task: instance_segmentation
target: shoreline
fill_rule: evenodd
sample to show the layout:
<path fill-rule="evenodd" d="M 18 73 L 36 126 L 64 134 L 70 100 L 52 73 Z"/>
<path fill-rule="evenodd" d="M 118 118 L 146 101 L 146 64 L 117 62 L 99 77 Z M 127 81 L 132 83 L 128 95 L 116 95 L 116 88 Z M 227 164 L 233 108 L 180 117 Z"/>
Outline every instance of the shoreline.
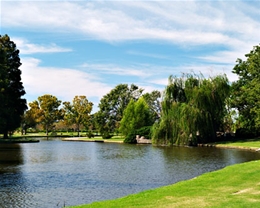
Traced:
<path fill-rule="evenodd" d="M 99 139 L 91 139 L 84 137 L 75 137 L 71 138 L 63 138 L 62 141 L 66 141 L 81 142 L 93 142 L 108 143 L 123 143 L 123 139 L 122 141 L 118 140 L 120 141 L 113 140 L 107 139 L 109 140 Z"/>
<path fill-rule="evenodd" d="M 12 144 L 27 143 L 38 143 L 41 141 L 39 140 L 27 140 L 13 139 L 0 139 L 0 144 Z"/>
<path fill-rule="evenodd" d="M 242 146 L 230 145 L 222 144 L 210 143 L 208 144 L 198 144 L 198 147 L 218 148 L 231 149 L 238 149 L 252 151 L 260 152 L 260 147 L 248 146 Z M 118 141 L 111 139 L 103 140 L 105 139 L 91 139 L 84 137 L 70 137 L 66 138 L 63 138 L 62 141 L 66 141 L 81 142 L 92 142 L 109 143 L 117 143 L 122 144 L 124 143 L 123 140 L 118 140 Z M 231 141 L 230 143 L 232 143 Z"/>
<path fill-rule="evenodd" d="M 198 144 L 198 147 L 204 147 L 213 148 L 211 147 L 216 148 L 231 149 L 239 149 L 243 150 L 256 151 L 260 151 L 260 148 L 258 147 L 252 147 L 240 146 L 236 146 L 221 144 Z"/>

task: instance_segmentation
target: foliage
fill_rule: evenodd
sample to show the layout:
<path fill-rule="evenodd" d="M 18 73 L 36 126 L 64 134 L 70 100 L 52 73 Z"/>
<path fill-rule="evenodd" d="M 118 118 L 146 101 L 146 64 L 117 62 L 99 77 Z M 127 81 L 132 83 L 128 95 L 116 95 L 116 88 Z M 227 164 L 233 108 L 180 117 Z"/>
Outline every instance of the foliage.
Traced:
<path fill-rule="evenodd" d="M 223 121 L 226 111 L 226 99 L 229 95 L 229 87 L 226 75 L 213 77 L 207 79 L 200 75 L 187 74 L 180 78 L 170 76 L 168 85 L 164 92 L 162 104 L 162 113 L 160 121 L 153 126 L 152 135 L 154 143 L 161 144 L 187 144 L 185 145 L 196 144 L 199 142 L 208 142 L 216 140 L 216 131 L 220 130 L 221 126 L 223 126 Z"/>
<path fill-rule="evenodd" d="M 8 35 L 0 36 L 0 133 L 4 134 L 4 138 L 8 138 L 8 132 L 14 130 L 20 126 L 21 121 L 21 117 L 26 109 L 27 109 L 26 100 L 21 97 L 26 94 L 23 85 L 21 81 L 21 71 L 19 68 L 21 64 L 19 56 L 19 51 L 16 47 L 16 44 L 12 41 L 10 39 Z"/>
<path fill-rule="evenodd" d="M 26 111 L 22 117 L 22 134 L 26 134 L 27 133 L 27 129 L 30 128 L 35 128 L 37 124 L 37 120 L 36 116 L 33 111 L 34 110 L 30 109 Z"/>
<path fill-rule="evenodd" d="M 140 135 L 145 137 L 147 139 L 151 139 L 151 127 L 153 126 L 144 126 L 142 127 L 138 129 L 137 129 L 135 133 L 137 134 L 135 135 Z"/>
<path fill-rule="evenodd" d="M 89 125 L 90 117 L 90 113 L 92 110 L 93 103 L 88 101 L 89 100 L 85 97 L 87 96 L 75 96 L 72 103 L 68 102 L 65 102 L 63 103 L 64 107 L 63 106 L 64 114 L 64 120 L 69 124 L 75 124 L 78 134 L 79 137 L 80 135 L 80 125 L 83 124 L 84 126 L 88 126 Z"/>
<path fill-rule="evenodd" d="M 126 135 L 133 131 L 134 129 L 135 113 L 135 101 L 133 100 L 131 100 L 124 111 L 122 121 L 121 119 L 119 131 L 124 135 Z"/>
<path fill-rule="evenodd" d="M 95 115 L 96 126 L 101 134 L 107 134 L 107 135 L 112 132 L 115 132 L 118 127 L 123 115 L 123 112 L 126 107 L 130 101 L 131 99 L 136 100 L 139 98 L 142 93 L 143 89 L 139 89 L 138 86 L 134 85 L 129 86 L 126 84 L 119 84 L 101 99 L 99 105 L 99 110 Z"/>
<path fill-rule="evenodd" d="M 134 144 L 137 143 L 136 138 L 136 131 L 134 130 L 130 132 L 125 136 L 124 143 Z"/>
<path fill-rule="evenodd" d="M 257 136 L 254 132 L 246 128 L 240 128 L 236 129 L 236 134 L 235 132 L 236 138 L 244 139 L 247 139 L 252 138 Z"/>
<path fill-rule="evenodd" d="M 87 137 L 90 138 L 94 138 L 95 135 L 90 131 L 89 130 L 86 134 Z"/>
<path fill-rule="evenodd" d="M 151 126 L 146 126 L 142 127 L 138 129 L 133 129 L 125 136 L 124 143 L 130 143 L 134 144 L 137 143 L 136 139 L 136 135 L 140 135 L 147 139 L 150 139 L 151 137 Z"/>
<path fill-rule="evenodd" d="M 38 101 L 34 101 L 31 103 L 30 104 L 29 102 L 30 110 L 34 115 L 36 119 L 37 122 L 43 125 L 46 133 L 47 136 L 49 132 L 49 131 L 53 129 L 54 126 L 53 125 L 54 123 L 59 121 L 62 117 L 62 112 L 59 108 L 61 104 L 61 101 L 57 99 L 58 98 L 52 95 L 47 94 L 39 97 L 38 96 Z"/>
<path fill-rule="evenodd" d="M 237 59 L 237 63 L 233 69 L 233 73 L 238 74 L 238 79 L 236 82 L 232 83 L 231 104 L 232 107 L 237 109 L 239 113 L 239 128 L 245 128 L 255 134 L 260 133 L 260 73 L 260 45 L 256 45 L 249 53 L 244 56 L 248 59 L 244 61 L 241 59 Z"/>
<path fill-rule="evenodd" d="M 119 129 L 122 134 L 126 136 L 126 138 L 125 142 L 128 143 L 135 143 L 135 136 L 138 134 L 142 133 L 142 131 L 138 132 L 138 130 L 146 126 L 150 126 L 154 123 L 152 117 L 153 115 L 149 107 L 144 98 L 145 97 L 140 97 L 137 101 L 131 100 L 130 102 L 126 108 L 123 114 L 123 117 L 120 123 L 120 127 Z M 144 136 L 146 135 L 142 135 L 140 136 Z"/>
<path fill-rule="evenodd" d="M 104 139 L 111 139 L 113 136 L 113 134 L 108 132 L 103 132 L 102 137 Z"/>
<path fill-rule="evenodd" d="M 161 93 L 159 91 L 155 90 L 150 93 L 146 93 L 142 96 L 148 105 L 150 109 L 151 113 L 151 118 L 153 121 L 154 122 L 157 120 L 159 120 L 161 113 L 161 103 L 160 99 L 161 97 Z"/>

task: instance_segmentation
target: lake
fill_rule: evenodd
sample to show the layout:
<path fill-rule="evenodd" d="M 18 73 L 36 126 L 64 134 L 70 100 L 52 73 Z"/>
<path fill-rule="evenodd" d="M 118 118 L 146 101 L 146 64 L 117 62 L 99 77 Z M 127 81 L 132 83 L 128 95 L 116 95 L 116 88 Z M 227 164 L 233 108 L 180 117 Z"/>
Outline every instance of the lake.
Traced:
<path fill-rule="evenodd" d="M 59 207 L 90 203 L 96 201 L 116 198 L 141 191 L 175 183 L 179 181 L 189 179 L 197 176 L 203 173 L 216 170 L 232 164 L 255 160 L 260 160 L 260 153 L 256 152 L 234 149 L 227 149 L 200 147 L 154 147 L 150 145 L 136 145 L 109 143 L 81 142 L 65 142 L 58 139 L 46 141 L 42 139 L 39 143 L 6 145 L 8 144 L 0 144 L 0 207 L 6 208 L 25 207 L 35 207 L 44 208 Z"/>

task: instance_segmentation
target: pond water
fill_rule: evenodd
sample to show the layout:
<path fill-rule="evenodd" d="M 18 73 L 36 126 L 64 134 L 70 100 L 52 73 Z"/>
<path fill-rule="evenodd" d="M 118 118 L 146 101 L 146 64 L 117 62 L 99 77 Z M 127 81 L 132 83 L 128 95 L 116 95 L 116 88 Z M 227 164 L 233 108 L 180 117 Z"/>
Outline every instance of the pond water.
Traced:
<path fill-rule="evenodd" d="M 57 139 L 55 140 L 42 140 L 38 143 L 26 144 L 0 145 L 0 207 L 6 208 L 13 207 L 35 207 L 44 208 L 59 207 L 90 203 L 94 201 L 117 198 L 129 194 L 178 182 L 178 181 L 192 178 L 206 172 L 217 170 L 229 165 L 242 162 L 260 159 L 260 153 L 250 151 L 231 149 L 224 149 L 199 147 L 195 148 L 179 147 L 154 147 L 150 145 L 134 145 L 107 143 L 77 142 L 64 142 Z"/>

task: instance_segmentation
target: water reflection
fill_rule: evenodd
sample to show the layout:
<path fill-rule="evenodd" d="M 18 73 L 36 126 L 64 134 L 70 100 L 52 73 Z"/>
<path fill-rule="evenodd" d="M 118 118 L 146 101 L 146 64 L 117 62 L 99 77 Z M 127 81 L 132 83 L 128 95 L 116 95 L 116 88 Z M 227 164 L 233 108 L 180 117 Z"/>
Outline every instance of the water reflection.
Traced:
<path fill-rule="evenodd" d="M 27 199 L 31 198 L 29 193 L 26 192 L 27 188 L 27 183 L 26 179 L 23 174 L 21 167 L 24 163 L 24 157 L 22 147 L 18 144 L 0 144 L 0 178 L 1 176 L 0 185 L 0 207 L 26 207 L 26 206 L 30 207 L 30 200 L 24 201 L 25 196 Z"/>
<path fill-rule="evenodd" d="M 7 172 L 14 172 L 18 171 L 17 167 L 22 164 L 24 163 L 23 156 L 21 148 L 22 147 L 18 144 L 0 144 L 0 174 Z"/>
<path fill-rule="evenodd" d="M 0 170 L 1 174 L 0 187 L 0 207 L 61 207 L 65 204 L 67 206 L 120 197 L 132 193 L 140 192 L 140 191 L 174 183 L 181 180 L 189 179 L 205 172 L 212 171 L 226 166 L 232 164 L 251 160 L 260 159 L 260 153 L 238 150 L 210 148 L 154 147 L 150 145 L 138 145 L 95 143 L 63 142 L 58 140 L 48 141 L 42 140 L 40 143 L 15 145 L 13 146 L 0 147 Z"/>

